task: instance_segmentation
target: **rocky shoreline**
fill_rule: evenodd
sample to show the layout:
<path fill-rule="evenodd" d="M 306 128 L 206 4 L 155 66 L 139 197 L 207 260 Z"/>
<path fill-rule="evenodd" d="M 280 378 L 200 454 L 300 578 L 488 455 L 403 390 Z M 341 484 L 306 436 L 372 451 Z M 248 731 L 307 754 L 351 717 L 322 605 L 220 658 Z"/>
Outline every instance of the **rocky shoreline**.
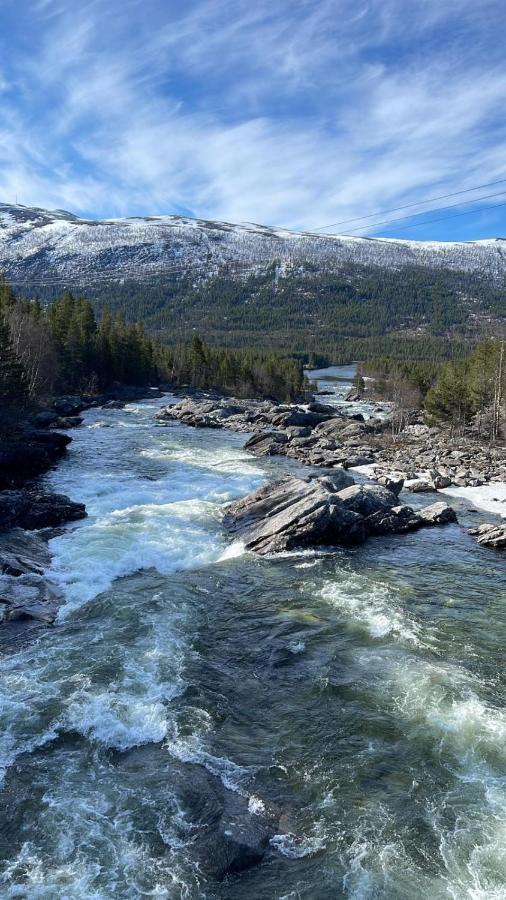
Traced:
<path fill-rule="evenodd" d="M 329 405 L 316 401 L 300 407 L 265 401 L 200 396 L 183 399 L 173 406 L 163 407 L 156 416 L 161 425 L 176 421 L 195 427 L 225 428 L 251 435 L 244 445 L 245 449 L 258 456 L 284 456 L 297 460 L 305 465 L 334 471 L 366 466 L 369 479 L 389 488 L 402 486 L 414 493 L 434 492 L 451 486 L 470 487 L 506 482 L 506 447 L 486 447 L 472 432 L 457 437 L 442 429 L 428 427 L 421 422 L 419 412 L 413 411 L 410 422 L 400 434 L 392 435 L 392 421 L 388 418 L 365 420 L 361 414 L 347 416 Z M 501 549 L 506 541 L 506 526 L 486 526 L 495 532 L 482 530 L 479 536 L 480 545 Z"/>
<path fill-rule="evenodd" d="M 57 527 L 86 517 L 85 504 L 74 502 L 69 497 L 42 489 L 38 483 L 39 477 L 55 466 L 65 455 L 72 439 L 69 435 L 53 429 L 60 428 L 70 429 L 79 426 L 83 421 L 81 413 L 90 407 L 117 408 L 129 402 L 152 396 L 163 396 L 162 390 L 120 387 L 100 396 L 62 397 L 55 399 L 50 407 L 27 413 L 22 421 L 14 422 L 8 434 L 0 437 L 0 624 L 22 619 L 35 619 L 47 624 L 53 623 L 62 599 L 57 586 L 45 573 L 52 561 L 47 542 L 56 534 Z"/>

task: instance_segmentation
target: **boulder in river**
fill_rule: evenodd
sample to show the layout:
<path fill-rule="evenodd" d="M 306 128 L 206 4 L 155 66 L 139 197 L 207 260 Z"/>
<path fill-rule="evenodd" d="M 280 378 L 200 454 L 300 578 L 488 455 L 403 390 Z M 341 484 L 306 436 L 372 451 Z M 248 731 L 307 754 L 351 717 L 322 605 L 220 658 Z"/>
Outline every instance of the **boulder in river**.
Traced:
<path fill-rule="evenodd" d="M 337 488 L 346 485 L 346 473 L 342 472 L 335 483 L 329 478 L 307 479 L 288 477 L 263 486 L 241 500 L 231 504 L 224 513 L 223 524 L 229 533 L 244 541 L 246 548 L 262 554 L 287 550 L 294 548 L 338 543 L 357 544 L 365 540 L 366 534 L 362 516 L 348 509 L 337 496 Z"/>
<path fill-rule="evenodd" d="M 424 524 L 431 525 L 436 525 L 454 523 L 458 520 L 454 509 L 443 502 L 437 502 L 418 511 L 418 516 L 422 519 Z"/>
<path fill-rule="evenodd" d="M 424 527 L 456 521 L 455 511 L 444 503 L 438 503 L 417 512 L 407 506 L 399 505 L 397 494 L 380 485 L 357 485 L 344 470 L 335 470 L 330 476 L 305 479 L 290 477 L 265 485 L 242 499 L 229 505 L 224 512 L 223 525 L 230 535 L 243 541 L 246 549 L 264 554 L 311 546 L 360 544 L 370 535 L 402 533 Z"/>
<path fill-rule="evenodd" d="M 68 435 L 57 432 L 50 432 L 43 430 L 28 430 L 11 438 L 3 438 L 0 442 L 0 489 L 21 483 L 44 472 L 63 456 L 71 439 Z"/>
<path fill-rule="evenodd" d="M 499 550 L 506 550 L 506 524 L 496 524 L 484 523 L 477 528 L 470 530 L 468 533 L 476 537 L 477 541 L 481 546 Z"/>

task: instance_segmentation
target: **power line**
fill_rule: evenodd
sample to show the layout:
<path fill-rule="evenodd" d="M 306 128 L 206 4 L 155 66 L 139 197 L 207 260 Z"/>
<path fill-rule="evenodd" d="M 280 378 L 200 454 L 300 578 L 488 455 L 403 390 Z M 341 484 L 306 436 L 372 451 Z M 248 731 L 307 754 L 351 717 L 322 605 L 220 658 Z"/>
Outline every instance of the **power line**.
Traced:
<path fill-rule="evenodd" d="M 437 207 L 433 210 L 430 210 L 426 212 L 439 211 L 443 211 L 448 209 L 457 208 L 463 205 L 474 203 L 478 203 L 484 200 L 499 196 L 503 196 L 506 192 L 504 189 L 503 191 L 493 193 L 469 200 L 463 201 L 445 206 Z M 416 212 L 409 215 L 381 221 L 362 226 L 350 230 L 346 233 L 352 233 L 366 229 L 374 229 L 383 225 L 389 225 L 410 219 L 415 215 L 419 215 Z"/>
<path fill-rule="evenodd" d="M 433 197 L 423 201 L 414 202 L 393 208 L 380 210 L 380 211 L 362 216 L 349 219 L 311 229 L 312 233 L 324 230 L 327 228 L 336 227 L 362 220 L 372 218 L 378 215 L 382 215 L 403 210 L 449 198 L 504 183 L 506 182 L 506 178 L 495 181 L 475 186 L 467 189 Z"/>
<path fill-rule="evenodd" d="M 428 220 L 421 222 L 414 223 L 404 226 L 404 228 L 411 228 L 420 227 L 424 225 L 430 224 L 468 215 L 474 214 L 493 209 L 495 209 L 506 206 L 506 200 L 505 202 L 480 208 L 481 209 L 468 210 L 464 212 L 454 214 L 449 216 L 439 217 L 435 219 Z"/>

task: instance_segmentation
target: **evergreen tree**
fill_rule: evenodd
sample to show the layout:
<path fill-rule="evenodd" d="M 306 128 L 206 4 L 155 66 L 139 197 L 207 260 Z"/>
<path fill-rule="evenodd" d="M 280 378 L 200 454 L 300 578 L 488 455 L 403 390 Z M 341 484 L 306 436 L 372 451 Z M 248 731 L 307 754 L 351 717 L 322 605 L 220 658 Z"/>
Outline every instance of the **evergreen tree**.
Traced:
<path fill-rule="evenodd" d="M 0 313 L 0 405 L 23 405 L 27 398 L 27 382 L 24 370 L 14 353 L 10 339 L 9 330 L 3 314 Z"/>

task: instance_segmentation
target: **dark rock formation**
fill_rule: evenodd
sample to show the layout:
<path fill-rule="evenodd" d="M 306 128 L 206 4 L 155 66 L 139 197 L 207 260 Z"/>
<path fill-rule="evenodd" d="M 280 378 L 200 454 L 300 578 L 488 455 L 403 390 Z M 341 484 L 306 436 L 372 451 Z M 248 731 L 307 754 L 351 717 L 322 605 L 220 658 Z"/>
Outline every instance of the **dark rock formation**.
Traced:
<path fill-rule="evenodd" d="M 67 435 L 53 432 L 34 430 L 27 430 L 12 438 L 3 438 L 0 443 L 0 489 L 20 484 L 46 471 L 64 455 L 65 449 L 72 439 Z"/>
<path fill-rule="evenodd" d="M 26 529 L 38 529 L 48 527 L 55 527 L 69 521 L 77 520 L 86 516 L 85 504 L 74 502 L 64 495 L 56 494 L 34 488 L 22 490 L 5 490 L 0 492 L 0 529 L 19 527 Z"/>

